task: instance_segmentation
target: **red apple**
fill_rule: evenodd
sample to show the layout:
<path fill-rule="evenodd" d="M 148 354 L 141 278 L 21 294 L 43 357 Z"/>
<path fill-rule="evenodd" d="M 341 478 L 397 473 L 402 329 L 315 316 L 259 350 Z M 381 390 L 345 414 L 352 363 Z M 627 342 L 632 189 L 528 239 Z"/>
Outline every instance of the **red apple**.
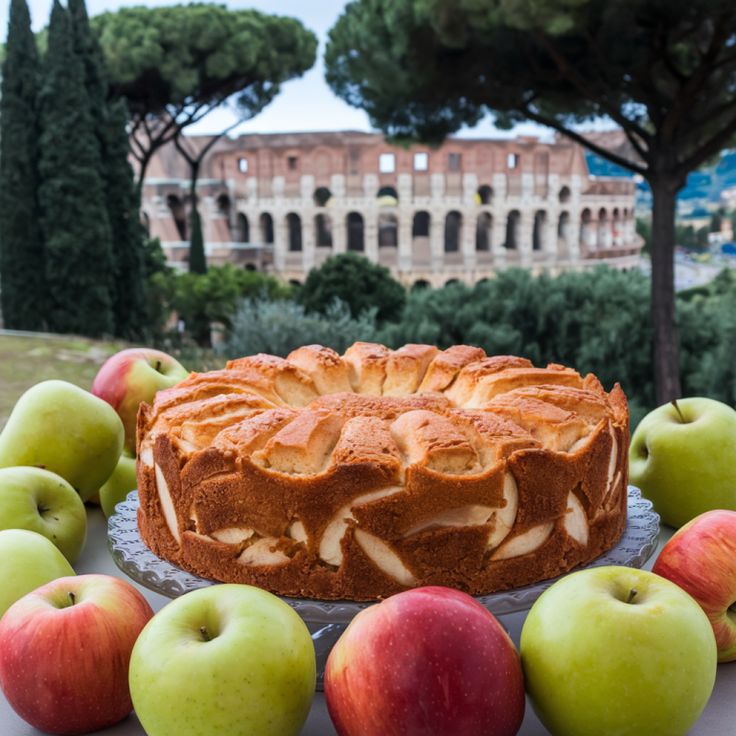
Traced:
<path fill-rule="evenodd" d="M 0 620 L 0 685 L 9 703 L 19 716 L 39 730 L 53 734 L 84 734 L 111 726 L 126 717 L 133 710 L 128 685 L 128 668 L 131 652 L 140 632 L 154 613 L 145 599 L 130 583 L 104 574 L 60 578 L 38 588 L 14 603 Z"/>
<path fill-rule="evenodd" d="M 680 528 L 664 546 L 653 567 L 654 572 L 672 581 L 692 596 L 704 610 L 713 628 L 718 649 L 718 658 L 720 662 L 736 661 L 736 512 L 728 510 L 713 510 L 701 514 Z"/>
<path fill-rule="evenodd" d="M 400 593 L 362 611 L 353 620 L 332 649 L 326 664 L 324 687 L 328 710 L 339 736 L 514 736 L 521 727 L 525 705 L 524 683 L 519 655 L 511 639 L 491 613 L 466 593 L 444 587 L 423 587 Z"/>
<path fill-rule="evenodd" d="M 157 391 L 176 385 L 190 374 L 181 364 L 168 354 L 158 350 L 147 348 L 130 348 L 114 354 L 102 365 L 93 382 L 91 393 L 109 403 L 119 415 L 125 428 L 125 449 L 131 454 L 135 455 L 136 419 L 139 405 L 143 402 L 151 403 Z"/>

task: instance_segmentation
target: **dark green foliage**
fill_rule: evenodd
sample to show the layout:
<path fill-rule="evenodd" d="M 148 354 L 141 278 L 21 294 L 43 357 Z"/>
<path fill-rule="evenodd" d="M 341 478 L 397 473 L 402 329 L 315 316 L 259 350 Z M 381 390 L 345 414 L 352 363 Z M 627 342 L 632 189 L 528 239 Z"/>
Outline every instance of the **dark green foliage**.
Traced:
<path fill-rule="evenodd" d="M 261 297 L 272 300 L 284 299 L 290 295 L 290 288 L 272 276 L 242 269 L 227 264 L 209 268 L 206 274 L 176 272 L 171 269 L 159 270 L 151 276 L 149 291 L 151 298 L 150 313 L 152 317 L 151 328 L 159 334 L 165 331 L 165 324 L 174 314 L 184 322 L 186 333 L 201 345 L 208 346 L 210 339 L 210 326 L 215 325 L 227 333 L 231 329 L 233 318 L 242 299 Z"/>
<path fill-rule="evenodd" d="M 229 332 L 229 336 L 219 351 L 230 359 L 261 352 L 285 357 L 293 350 L 305 344 L 322 344 L 341 353 L 356 341 L 370 342 L 376 340 L 375 314 L 373 310 L 364 312 L 355 319 L 346 304 L 336 299 L 323 313 L 306 312 L 304 306 L 292 300 L 273 301 L 264 298 L 244 300 L 238 309 Z"/>
<path fill-rule="evenodd" d="M 36 112 L 36 99 L 38 91 L 39 63 L 26 0 L 12 0 L 11 4 L 0 92 L 0 269 L 3 321 L 6 328 L 25 330 L 38 330 L 44 327 L 45 300 L 44 257 L 38 210 L 37 187 L 38 130 Z"/>
<path fill-rule="evenodd" d="M 321 266 L 310 271 L 298 297 L 307 310 L 324 312 L 334 300 L 338 299 L 347 304 L 353 317 L 357 317 L 363 312 L 372 308 L 377 309 L 377 319 L 381 322 L 396 319 L 400 314 L 406 300 L 406 292 L 403 286 L 392 278 L 387 268 L 370 262 L 364 257 L 356 253 L 344 253 L 329 257 Z"/>
<path fill-rule="evenodd" d="M 70 332 L 95 336 L 112 333 L 114 326 L 112 293 L 114 273 L 110 228 L 107 213 L 99 143 L 85 85 L 85 67 L 74 51 L 69 15 L 56 0 L 54 4 L 49 28 L 48 47 L 44 65 L 44 78 L 39 99 L 41 137 L 39 162 L 41 221 L 46 247 L 45 271 L 49 298 L 47 315 L 49 328 L 58 332 Z"/>
<path fill-rule="evenodd" d="M 142 334 L 146 317 L 143 258 L 143 230 L 139 222 L 139 202 L 132 169 L 128 161 L 129 149 L 127 129 L 127 114 L 124 99 L 108 99 L 108 86 L 102 53 L 96 37 L 92 34 L 84 0 L 69 0 L 68 6 L 73 30 L 75 52 L 84 64 L 86 87 L 101 154 L 106 207 L 111 230 L 111 242 L 114 261 L 114 289 L 113 294 L 114 332 L 118 336 L 133 340 Z"/>
<path fill-rule="evenodd" d="M 193 208 L 191 218 L 191 230 L 189 254 L 189 271 L 193 273 L 202 274 L 206 273 L 207 269 L 203 235 L 200 215 L 197 208 Z"/>
<path fill-rule="evenodd" d="M 156 148 L 179 137 L 182 131 L 227 101 L 231 103 L 240 118 L 246 119 L 260 112 L 279 92 L 282 83 L 303 73 L 314 64 L 317 38 L 296 19 L 261 13 L 251 9 L 231 10 L 223 5 L 194 3 L 172 6 L 129 7 L 97 16 L 91 21 L 101 45 L 109 73 L 113 96 L 126 99 L 131 116 L 132 149 L 141 166 L 140 177 Z"/>

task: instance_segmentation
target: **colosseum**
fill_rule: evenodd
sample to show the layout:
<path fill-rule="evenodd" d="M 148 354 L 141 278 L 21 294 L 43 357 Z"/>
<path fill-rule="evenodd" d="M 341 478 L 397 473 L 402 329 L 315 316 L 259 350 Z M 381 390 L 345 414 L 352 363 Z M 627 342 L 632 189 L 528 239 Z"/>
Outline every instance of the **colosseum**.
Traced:
<path fill-rule="evenodd" d="M 591 176 L 581 146 L 561 139 L 548 143 L 529 137 L 510 139 L 450 139 L 437 149 L 417 145 L 405 148 L 389 144 L 378 134 L 355 132 L 319 132 L 243 136 L 218 140 L 204 159 L 197 190 L 209 264 L 229 262 L 274 273 L 286 280 L 301 284 L 309 270 L 336 252 L 354 251 L 388 267 L 403 284 L 440 286 L 455 279 L 469 284 L 492 276 L 496 271 L 513 266 L 554 273 L 571 269 L 578 270 L 603 263 L 621 269 L 637 267 L 643 242 L 635 232 L 634 209 L 635 185 L 631 179 Z M 189 168 L 172 145 L 156 154 L 146 174 L 142 215 L 151 235 L 159 237 L 170 262 L 185 269 L 188 255 Z M 205 146 L 208 137 L 188 138 L 196 146 Z"/>

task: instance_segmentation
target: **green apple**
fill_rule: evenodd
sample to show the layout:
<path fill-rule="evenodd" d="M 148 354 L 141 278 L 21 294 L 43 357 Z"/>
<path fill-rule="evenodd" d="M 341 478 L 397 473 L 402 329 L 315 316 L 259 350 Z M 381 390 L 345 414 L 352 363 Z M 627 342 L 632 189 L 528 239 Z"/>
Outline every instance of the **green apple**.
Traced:
<path fill-rule="evenodd" d="M 71 485 L 55 473 L 35 467 L 0 468 L 0 529 L 25 529 L 39 533 L 48 538 L 62 553 L 72 565 L 77 560 L 85 543 L 87 526 L 86 510 L 81 499 Z"/>
<path fill-rule="evenodd" d="M 611 566 L 587 569 L 565 576 L 544 592 L 530 610 L 522 630 L 520 648 L 528 694 L 540 720 L 554 736 L 591 736 L 596 733 L 624 736 L 684 736 L 699 717 L 712 692 L 716 676 L 717 654 L 715 638 L 707 617 L 695 600 L 672 582 L 647 571 Z"/>
<path fill-rule="evenodd" d="M 644 417 L 633 434 L 629 453 L 630 467 L 630 482 L 641 489 L 644 496 L 651 500 L 664 523 L 674 527 L 679 527 L 704 512 L 715 509 L 736 510 L 736 411 L 727 405 L 709 398 L 687 398 L 657 408 Z"/>
<path fill-rule="evenodd" d="M 73 384 L 57 380 L 49 380 L 35 385 L 26 391 L 17 402 L 0 437 L 0 467 L 23 466 L 35 466 L 47 469 L 61 476 L 75 488 L 83 500 L 87 500 L 102 486 L 114 470 L 123 447 L 124 431 L 122 423 L 114 410 L 105 402 Z"/>
<path fill-rule="evenodd" d="M 316 679 L 315 651 L 307 627 L 293 609 L 274 595 L 252 586 L 227 584 L 209 587 L 189 593 L 168 604 L 148 623 L 136 642 L 130 661 L 130 689 L 135 711 L 148 736 L 197 736 L 204 733 L 222 736 L 297 736 L 309 712 Z"/>
<path fill-rule="evenodd" d="M 106 517 L 110 516 L 114 511 L 116 504 L 124 500 L 129 492 L 137 488 L 136 469 L 136 460 L 124 452 L 121 456 L 115 469 L 104 485 L 100 489 L 99 494 L 100 504 Z"/>
<path fill-rule="evenodd" d="M 45 537 L 35 532 L 17 529 L 0 530 L 0 618 L 11 605 L 28 593 L 55 579 L 75 575 L 73 568 L 55 545 Z"/>

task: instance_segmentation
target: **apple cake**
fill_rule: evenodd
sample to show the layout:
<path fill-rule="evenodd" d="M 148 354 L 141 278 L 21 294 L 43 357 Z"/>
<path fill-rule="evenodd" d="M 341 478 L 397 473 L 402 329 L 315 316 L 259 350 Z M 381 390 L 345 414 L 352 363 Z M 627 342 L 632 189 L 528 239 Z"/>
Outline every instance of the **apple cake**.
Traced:
<path fill-rule="evenodd" d="M 263 354 L 230 361 L 224 370 L 194 374 L 176 386 L 158 393 L 152 406 L 140 406 L 137 433 L 140 532 L 145 543 L 160 557 L 208 579 L 253 584 L 282 595 L 326 599 L 371 600 L 419 585 L 446 585 L 478 595 L 548 579 L 589 561 L 616 543 L 626 523 L 628 411 L 624 393 L 617 384 L 608 394 L 597 378 L 554 363 L 539 369 L 520 356 L 488 356 L 479 348 L 460 345 L 444 350 L 412 343 L 394 351 L 378 344 L 356 343 L 342 355 L 320 345 L 301 346 L 285 359 Z"/>

